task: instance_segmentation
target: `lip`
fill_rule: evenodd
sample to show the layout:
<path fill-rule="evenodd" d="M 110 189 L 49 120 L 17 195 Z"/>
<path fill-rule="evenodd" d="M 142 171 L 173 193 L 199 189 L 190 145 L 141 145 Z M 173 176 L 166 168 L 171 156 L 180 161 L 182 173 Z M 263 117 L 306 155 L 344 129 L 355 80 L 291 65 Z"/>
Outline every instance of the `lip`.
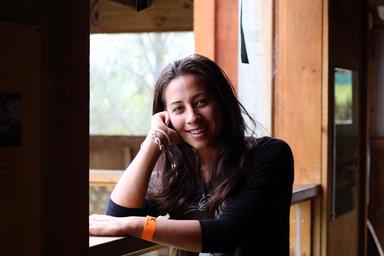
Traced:
<path fill-rule="evenodd" d="M 200 136 L 206 133 L 207 129 L 207 127 L 197 127 L 195 128 L 186 130 L 186 132 L 192 135 L 193 136 Z"/>

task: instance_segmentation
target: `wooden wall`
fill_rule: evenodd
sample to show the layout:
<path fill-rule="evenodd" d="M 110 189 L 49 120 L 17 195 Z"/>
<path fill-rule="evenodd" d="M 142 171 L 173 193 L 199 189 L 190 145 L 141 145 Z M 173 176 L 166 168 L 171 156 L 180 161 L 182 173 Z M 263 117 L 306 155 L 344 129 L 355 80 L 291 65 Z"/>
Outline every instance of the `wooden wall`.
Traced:
<path fill-rule="evenodd" d="M 41 225 L 43 221 L 41 217 L 42 213 L 41 182 L 42 178 L 41 163 L 41 115 L 40 108 L 42 71 L 41 66 L 41 35 L 38 27 L 18 24 L 0 22 L 0 30 L 3 36 L 0 42 L 0 67 L 1 71 L 0 90 L 0 199 L 2 206 L 2 210 L 0 214 L 0 251 L 2 255 L 23 255 L 27 251 L 34 255 L 41 255 L 42 249 Z M 24 44 L 29 45 L 27 49 Z M 19 130 L 21 132 L 12 133 Z"/>
<path fill-rule="evenodd" d="M 334 68 L 343 68 L 352 70 L 358 73 L 359 100 L 360 110 L 359 109 L 360 120 L 358 129 L 359 157 L 359 167 L 357 171 L 357 203 L 356 208 L 349 212 L 340 216 L 333 220 L 329 219 L 329 226 L 328 249 L 329 255 L 364 255 L 365 247 L 365 199 L 366 189 L 365 184 L 366 180 L 365 157 L 365 118 L 364 111 L 366 102 L 363 97 L 366 89 L 364 57 L 366 34 L 366 20 L 367 8 L 364 1 L 356 0 L 351 1 L 347 0 L 341 0 L 329 3 L 329 20 L 330 24 L 329 43 L 329 82 L 332 89 Z M 333 102 L 331 96 L 329 102 Z M 329 138 L 332 140 L 333 133 Z M 331 107 L 329 111 L 334 111 Z"/>
<path fill-rule="evenodd" d="M 327 183 L 328 121 L 328 100 L 327 95 L 328 91 L 327 70 L 327 30 L 327 0 L 293 1 L 275 0 L 274 29 L 275 36 L 274 49 L 275 62 L 274 66 L 273 119 L 273 135 L 287 141 L 291 146 L 295 159 L 295 184 L 323 184 L 323 198 L 322 205 L 316 204 L 315 220 L 313 228 L 314 232 L 312 254 L 317 255 L 325 255 L 327 224 Z"/>
<path fill-rule="evenodd" d="M 313 0 L 309 1 L 277 1 L 275 17 L 275 70 L 273 108 L 273 135 L 285 139 L 292 147 L 295 158 L 295 183 L 321 183 L 321 159 L 322 111 L 322 68 L 323 62 L 322 49 L 323 45 L 322 38 L 323 23 L 322 10 L 322 0 Z"/>
<path fill-rule="evenodd" d="M 139 32 L 179 31 L 189 31 L 193 30 L 193 0 L 156 0 L 147 8 L 139 12 L 138 12 L 132 7 L 122 4 L 112 0 L 90 0 L 91 29 L 91 33 L 116 33 Z"/>
<path fill-rule="evenodd" d="M 88 141 L 89 81 L 88 73 L 89 69 L 89 2 L 69 0 L 37 1 L 23 0 L 16 2 L 5 0 L 0 9 L 0 21 L 6 21 L 18 25 L 37 27 L 36 33 L 26 34 L 30 38 L 17 37 L 24 29 L 13 29 L 11 33 L 15 36 L 7 38 L 14 41 L 15 50 L 19 45 L 19 53 L 14 55 L 14 63 L 1 63 L 2 71 L 17 75 L 9 80 L 3 73 L 0 77 L 0 85 L 6 85 L 9 91 L 16 91 L 25 86 L 22 91 L 22 113 L 26 113 L 22 120 L 22 144 L 25 149 L 21 154 L 21 161 L 15 153 L 11 163 L 20 165 L 23 171 L 22 184 L 30 182 L 28 188 L 33 187 L 29 194 L 20 194 L 28 203 L 22 206 L 22 212 L 11 208 L 7 214 L 22 215 L 17 221 L 22 224 L 22 230 L 25 240 L 13 245 L 20 248 L 23 252 L 15 251 L 4 255 L 87 255 L 88 249 Z M 30 83 L 20 82 L 29 71 L 32 76 Z M 35 37 L 39 37 L 39 45 L 29 44 Z M 35 203 L 34 208 L 30 214 L 28 207 Z M 31 62 L 30 56 L 34 56 L 38 59 Z M 5 238 L 12 239 L 11 234 L 7 234 Z M 37 49 L 42 49 L 39 57 Z M 10 174 L 4 178 L 12 178 Z M 25 55 L 20 58 L 18 54 Z"/>
<path fill-rule="evenodd" d="M 90 136 L 89 163 L 89 168 L 92 169 L 115 170 L 125 170 L 134 157 L 140 149 L 140 144 L 144 141 L 145 137 L 143 136 Z"/>
<path fill-rule="evenodd" d="M 384 21 L 378 18 L 377 11 L 375 4 L 379 3 L 383 5 L 384 1 L 371 1 L 370 15 L 373 19 L 373 23 L 369 33 L 368 60 L 368 108 L 367 112 L 368 116 L 368 139 L 370 152 L 369 189 L 369 200 L 368 217 L 377 235 L 382 247 L 384 247 L 384 201 L 383 197 L 384 193 L 384 118 L 384 106 L 383 102 L 384 88 L 384 74 L 383 70 L 384 64 Z"/>

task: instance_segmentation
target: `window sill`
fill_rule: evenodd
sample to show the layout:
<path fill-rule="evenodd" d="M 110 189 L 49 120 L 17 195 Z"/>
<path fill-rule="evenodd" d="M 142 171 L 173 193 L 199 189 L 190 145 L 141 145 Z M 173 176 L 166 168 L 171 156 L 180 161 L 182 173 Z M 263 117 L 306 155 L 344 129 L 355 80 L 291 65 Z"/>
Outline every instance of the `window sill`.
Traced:
<path fill-rule="evenodd" d="M 125 255 L 130 256 L 139 255 L 160 249 L 165 247 L 164 246 L 153 243 L 146 241 L 133 237 L 97 237 L 89 236 L 89 242 L 90 256 L 116 256 Z M 292 204 L 298 203 L 304 201 L 309 200 L 321 194 L 321 186 L 318 184 L 309 185 L 295 185 L 293 189 Z"/>
<path fill-rule="evenodd" d="M 140 255 L 146 253 L 163 248 L 164 246 L 153 243 L 146 241 L 133 237 L 101 237 L 89 236 L 89 256 L 104 256 L 106 255 L 111 256 L 130 255 L 128 256 Z"/>

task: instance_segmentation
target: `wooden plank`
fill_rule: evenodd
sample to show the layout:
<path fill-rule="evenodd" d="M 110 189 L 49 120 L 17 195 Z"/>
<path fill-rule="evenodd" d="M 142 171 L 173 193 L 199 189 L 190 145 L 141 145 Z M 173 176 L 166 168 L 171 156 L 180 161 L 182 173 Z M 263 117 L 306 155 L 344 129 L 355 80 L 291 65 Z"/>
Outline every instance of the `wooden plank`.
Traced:
<path fill-rule="evenodd" d="M 312 234 L 313 236 L 312 227 L 312 207 L 311 200 L 307 200 L 299 203 L 293 204 L 290 209 L 290 255 L 311 255 L 312 245 Z"/>
<path fill-rule="evenodd" d="M 329 77 L 329 0 L 323 0 L 322 3 L 323 6 L 322 29 L 322 94 L 321 99 L 322 103 L 321 112 L 322 110 L 321 129 L 321 167 L 320 172 L 321 176 L 320 181 L 323 188 L 323 194 L 321 198 L 316 198 L 313 202 L 313 207 L 314 211 L 313 216 L 313 243 L 312 252 L 314 256 L 327 256 L 328 223 L 330 204 L 331 187 L 329 182 L 329 148 L 330 150 L 329 138 L 331 134 L 329 130 Z"/>
<path fill-rule="evenodd" d="M 195 45 L 195 53 L 203 55 L 213 60 L 215 60 L 215 7 L 215 0 L 205 1 L 207 0 L 194 0 L 194 21 Z"/>
<path fill-rule="evenodd" d="M 328 191 L 328 140 L 329 136 L 328 125 L 328 19 L 328 0 L 312 0 L 310 1 L 275 1 L 274 27 L 275 35 L 275 71 L 273 101 L 273 135 L 284 139 L 291 145 L 295 159 L 295 183 L 322 183 L 323 192 L 322 199 L 317 201 L 313 223 L 315 232 L 313 236 L 313 255 L 327 255 L 327 245 Z"/>
<path fill-rule="evenodd" d="M 310 199 L 320 195 L 321 193 L 321 185 L 318 184 L 314 185 L 300 185 L 296 184 L 293 186 L 292 203 L 293 204 L 298 203 L 304 201 L 306 201 Z"/>
<path fill-rule="evenodd" d="M 329 240 L 328 255 L 349 255 L 353 256 L 354 255 L 358 255 L 358 244 L 359 246 L 358 237 L 358 230 L 357 219 L 358 211 L 359 210 L 355 209 L 351 211 L 332 221 L 332 223 L 329 227 L 329 232 L 331 236 Z"/>
<path fill-rule="evenodd" d="M 276 54 L 275 61 L 275 72 L 273 106 L 273 135 L 287 141 L 291 146 L 295 159 L 295 183 L 320 183 L 321 157 L 322 99 L 322 34 L 323 30 L 322 19 L 322 0 L 294 1 L 287 1 L 281 0 L 276 2 L 275 17 L 275 50 Z"/>
<path fill-rule="evenodd" d="M 119 180 L 124 171 L 114 170 L 99 170 L 92 169 L 90 172 L 89 178 L 90 186 L 114 186 Z"/>
<path fill-rule="evenodd" d="M 225 72 L 233 83 L 236 89 L 237 86 L 238 66 L 238 0 L 212 0 L 208 1 L 204 0 L 194 0 L 194 22 L 195 44 L 195 52 L 208 57 L 216 62 Z"/>
<path fill-rule="evenodd" d="M 225 72 L 232 82 L 237 89 L 238 71 L 238 0 L 217 0 L 216 8 L 216 12 L 215 47 L 215 60 Z"/>
<path fill-rule="evenodd" d="M 300 238 L 298 233 L 297 218 L 297 205 L 291 205 L 290 210 L 290 241 L 289 239 L 290 245 L 290 255 L 300 255 L 298 251 L 299 250 L 300 250 L 299 246 L 297 246 L 298 241 Z"/>
<path fill-rule="evenodd" d="M 328 51 L 329 57 L 329 86 L 331 91 L 329 91 L 329 100 L 332 105 L 329 106 L 330 120 L 331 124 L 329 133 L 330 149 L 328 169 L 329 175 L 334 171 L 332 166 L 335 160 L 333 146 L 334 141 L 333 126 L 333 120 L 334 78 L 333 73 L 335 68 L 346 68 L 358 72 L 360 89 L 366 88 L 366 74 L 363 67 L 365 63 L 363 51 L 366 39 L 365 18 L 367 10 L 366 1 L 352 0 L 341 0 L 337 2 L 329 1 L 329 47 Z M 364 222 L 363 210 L 364 204 L 361 200 L 356 200 L 355 208 L 351 211 L 345 214 L 337 216 L 335 219 L 328 219 L 327 242 L 327 256 L 340 255 L 360 255 L 364 249 L 364 233 L 365 227 L 361 228 L 361 222 Z M 365 174 L 365 167 L 356 169 L 355 173 L 357 177 L 356 182 L 355 196 L 362 198 L 365 196 L 364 183 L 366 181 L 361 179 Z M 358 135 L 362 140 L 358 143 L 364 142 L 365 131 L 363 130 L 365 125 L 365 116 L 360 116 Z M 363 147 L 360 147 L 361 151 L 357 154 L 357 160 L 360 165 L 363 160 L 360 156 L 366 157 Z M 329 192 L 327 203 L 328 210 L 325 214 L 330 214 L 330 203 L 334 202 Z M 328 177 L 329 181 L 332 181 L 332 177 Z M 360 103 L 364 104 L 364 100 Z"/>
<path fill-rule="evenodd" d="M 150 7 L 139 12 L 128 6 L 107 0 L 91 0 L 91 33 L 116 33 L 139 32 L 150 32 L 173 31 L 193 31 L 193 1 L 187 0 L 157 0 L 152 3 Z"/>
<path fill-rule="evenodd" d="M 97 237 L 89 236 L 89 256 L 102 256 L 107 255 L 111 256 L 130 255 L 139 255 L 148 252 L 164 248 L 164 246 L 149 242 L 138 238 L 132 237 Z"/>
<path fill-rule="evenodd" d="M 143 136 L 96 136 L 90 136 L 90 141 L 89 164 L 91 169 L 109 169 L 122 170 L 126 168 L 139 150 L 141 144 L 145 137 Z"/>
<path fill-rule="evenodd" d="M 300 208 L 300 236 L 301 240 L 300 244 L 301 246 L 300 251 L 301 255 L 311 255 L 312 246 L 312 210 L 311 200 L 307 200 L 299 204 Z"/>

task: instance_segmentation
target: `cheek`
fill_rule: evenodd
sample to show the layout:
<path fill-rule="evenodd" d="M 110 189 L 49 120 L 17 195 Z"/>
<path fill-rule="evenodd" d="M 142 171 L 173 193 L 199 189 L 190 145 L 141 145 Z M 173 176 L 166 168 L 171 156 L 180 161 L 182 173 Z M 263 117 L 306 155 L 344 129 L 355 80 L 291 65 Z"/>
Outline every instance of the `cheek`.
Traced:
<path fill-rule="evenodd" d="M 170 117 L 170 121 L 172 125 L 173 128 L 177 131 L 181 130 L 182 128 L 182 121 L 180 117 L 174 116 L 171 115 Z"/>

